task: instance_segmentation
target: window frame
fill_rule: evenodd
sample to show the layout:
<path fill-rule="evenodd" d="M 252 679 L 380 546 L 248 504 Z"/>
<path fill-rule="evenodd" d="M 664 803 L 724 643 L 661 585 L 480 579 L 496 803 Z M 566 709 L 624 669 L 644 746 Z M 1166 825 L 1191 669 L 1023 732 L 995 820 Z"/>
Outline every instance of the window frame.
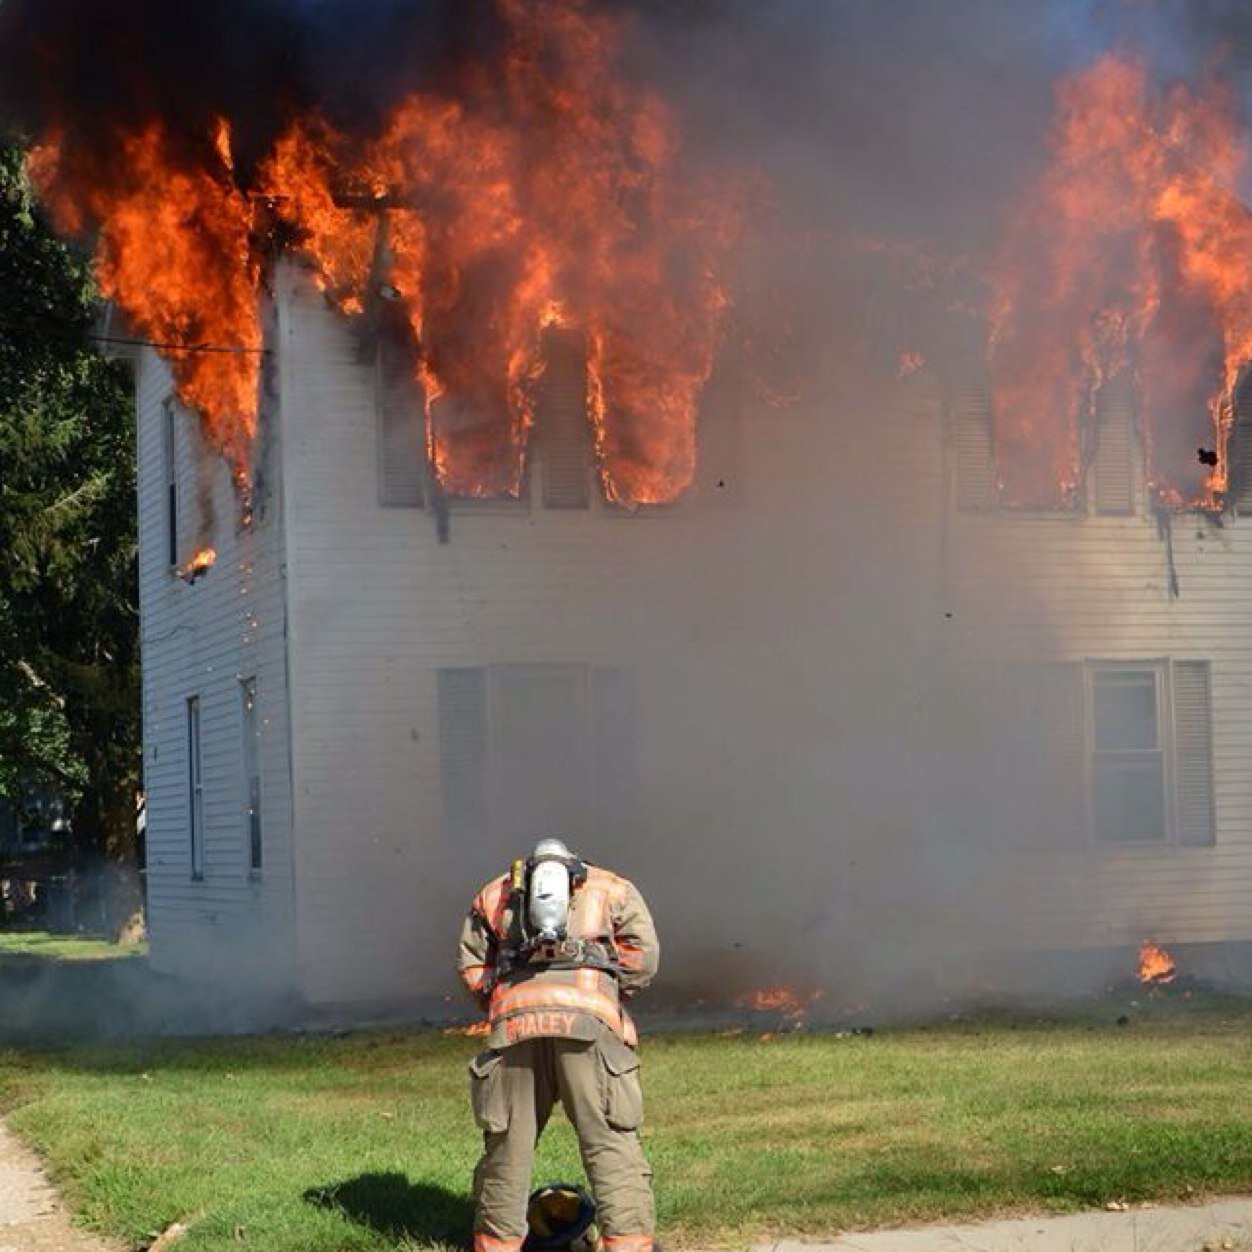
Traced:
<path fill-rule="evenodd" d="M 197 693 L 186 697 L 188 809 L 189 859 L 191 882 L 204 882 L 205 876 L 202 718 L 201 695 Z"/>
<path fill-rule="evenodd" d="M 1088 658 L 1083 663 L 1084 751 L 1084 783 L 1089 841 L 1092 847 L 1102 849 L 1175 848 L 1179 846 L 1179 828 L 1176 797 L 1177 737 L 1175 732 L 1172 700 L 1171 663 L 1167 657 L 1138 660 L 1109 660 Z M 1154 754 L 1160 761 L 1161 787 L 1162 838 L 1113 839 L 1100 837 L 1096 819 L 1095 786 L 1099 755 L 1104 754 L 1124 758 L 1137 752 Z M 1157 747 L 1150 749 L 1098 748 L 1096 743 L 1095 694 L 1099 676 L 1110 674 L 1151 674 L 1154 686 Z"/>
<path fill-rule="evenodd" d="M 166 566 L 172 573 L 179 566 L 179 503 L 178 445 L 176 423 L 178 407 L 175 397 L 171 393 L 162 402 L 162 486 Z"/>
<path fill-rule="evenodd" d="M 258 711 L 259 696 L 257 678 L 253 675 L 239 680 L 241 708 L 241 739 L 242 755 L 244 832 L 249 876 L 258 878 L 264 869 L 263 782 L 260 749 L 261 720 Z"/>

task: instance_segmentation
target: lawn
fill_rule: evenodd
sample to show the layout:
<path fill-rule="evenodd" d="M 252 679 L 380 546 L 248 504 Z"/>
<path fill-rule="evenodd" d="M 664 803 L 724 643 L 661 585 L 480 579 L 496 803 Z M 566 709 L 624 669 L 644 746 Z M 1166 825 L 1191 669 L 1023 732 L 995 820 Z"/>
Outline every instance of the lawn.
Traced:
<path fill-rule="evenodd" d="M 138 944 L 122 947 L 103 939 L 82 935 L 55 934 L 43 931 L 16 931 L 0 930 L 0 963 L 7 958 L 35 957 L 44 960 L 68 961 L 89 960 L 108 960 L 145 955 L 147 950 L 146 944 Z"/>
<path fill-rule="evenodd" d="M 728 1242 L 768 1234 L 826 1235 L 840 1229 L 1033 1209 L 1060 1211 L 1121 1201 L 1172 1200 L 1252 1188 L 1252 1003 L 1211 1000 L 1107 1002 L 1067 1021 L 969 1020 L 859 1034 L 674 1034 L 644 1040 L 648 1149 L 654 1165 L 663 1234 L 678 1244 Z M 191 1221 L 187 1252 L 259 1247 L 271 1252 L 323 1252 L 460 1242 L 469 1226 L 468 1182 L 478 1143 L 466 1106 L 464 1069 L 477 1041 L 431 1031 L 0 1052 L 0 1102 L 14 1128 L 46 1152 L 73 1204 L 92 1225 L 138 1242 L 176 1220 Z M 561 1120 L 551 1126 L 540 1151 L 538 1178 L 580 1177 L 572 1135 Z"/>

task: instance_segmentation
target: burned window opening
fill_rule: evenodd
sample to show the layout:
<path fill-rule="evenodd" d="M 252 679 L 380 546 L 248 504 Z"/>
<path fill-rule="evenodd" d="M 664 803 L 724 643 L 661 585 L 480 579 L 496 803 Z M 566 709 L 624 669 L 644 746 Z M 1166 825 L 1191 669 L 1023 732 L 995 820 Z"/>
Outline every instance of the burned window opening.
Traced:
<path fill-rule="evenodd" d="M 162 407 L 162 461 L 166 550 L 166 563 L 172 570 L 179 566 L 179 478 L 177 453 L 178 447 L 176 424 L 176 402 L 172 395 L 164 400 Z"/>

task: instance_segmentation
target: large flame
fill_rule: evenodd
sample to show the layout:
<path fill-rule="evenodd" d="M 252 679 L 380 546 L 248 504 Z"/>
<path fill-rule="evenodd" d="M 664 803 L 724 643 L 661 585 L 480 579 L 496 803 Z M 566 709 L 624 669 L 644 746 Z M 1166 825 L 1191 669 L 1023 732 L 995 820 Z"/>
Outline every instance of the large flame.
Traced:
<path fill-rule="evenodd" d="M 261 338 L 257 271 L 250 246 L 252 206 L 233 184 L 229 131 L 223 122 L 194 151 L 198 164 L 176 146 L 159 123 L 117 137 L 116 161 L 104 169 L 79 165 L 63 152 L 57 135 L 35 150 L 28 165 L 33 182 L 61 228 L 73 234 L 98 224 L 97 277 L 103 294 L 126 311 L 137 331 L 158 345 L 170 361 L 181 402 L 201 415 L 210 444 L 227 457 L 238 481 L 246 478 L 248 448 L 256 430 Z"/>
<path fill-rule="evenodd" d="M 442 489 L 456 496 L 516 495 L 521 486 L 537 383 L 545 368 L 540 333 L 553 316 L 583 331 L 588 345 L 589 409 L 604 490 L 609 499 L 633 504 L 672 501 L 694 478 L 696 404 L 711 370 L 725 295 L 719 274 L 738 225 L 733 189 L 710 185 L 693 171 L 668 104 L 622 71 L 623 19 L 582 1 L 494 0 L 506 34 L 497 62 L 465 66 L 455 87 L 413 92 L 371 136 L 341 133 L 315 112 L 298 116 L 259 163 L 253 188 L 312 262 L 327 298 L 349 318 L 370 315 L 383 294 L 401 309 L 426 407 L 429 457 Z M 241 467 L 256 423 L 259 274 L 252 237 L 252 205 L 234 183 L 228 132 L 221 124 L 200 143 L 174 143 L 157 124 L 119 138 L 115 169 L 86 168 L 51 137 L 31 167 L 35 181 L 66 230 L 100 229 L 100 283 L 144 335 L 160 344 L 228 347 L 244 351 L 168 351 L 182 400 L 202 415 L 213 443 Z"/>
<path fill-rule="evenodd" d="M 993 268 L 994 303 L 989 351 L 998 468 L 1005 500 L 1011 504 L 1053 507 L 1065 504 L 1080 484 L 1100 386 L 1125 371 L 1136 379 L 1152 484 L 1166 506 L 1218 507 L 1227 484 L 1226 443 L 1234 388 L 1242 368 L 1252 357 L 1252 291 L 1245 280 L 1252 260 L 1252 214 L 1238 197 L 1247 137 L 1230 92 L 1217 83 L 1156 91 L 1142 62 L 1111 54 L 1059 86 L 1049 165 L 1017 213 Z M 1197 457 L 1198 444 L 1217 455 L 1210 470 Z"/>
<path fill-rule="evenodd" d="M 590 408 L 605 491 L 610 499 L 639 504 L 672 500 L 690 484 L 695 468 L 695 416 L 700 392 L 711 371 L 724 292 L 717 275 L 738 223 L 730 197 L 687 176 L 674 119 L 658 95 L 624 82 L 616 69 L 621 24 L 576 4 L 558 7 L 531 0 L 498 0 L 512 34 L 501 74 L 474 79 L 457 101 L 417 93 L 401 104 L 377 142 L 354 145 L 319 119 L 304 120 L 282 139 L 262 175 L 283 216 L 299 231 L 329 296 L 347 313 L 361 312 L 380 283 L 402 299 L 419 357 L 434 465 L 443 488 L 456 495 L 516 494 L 520 487 L 527 434 L 534 421 L 534 386 L 544 369 L 539 332 L 555 318 L 587 332 Z M 365 197 L 336 195 L 336 184 L 368 189 Z"/>

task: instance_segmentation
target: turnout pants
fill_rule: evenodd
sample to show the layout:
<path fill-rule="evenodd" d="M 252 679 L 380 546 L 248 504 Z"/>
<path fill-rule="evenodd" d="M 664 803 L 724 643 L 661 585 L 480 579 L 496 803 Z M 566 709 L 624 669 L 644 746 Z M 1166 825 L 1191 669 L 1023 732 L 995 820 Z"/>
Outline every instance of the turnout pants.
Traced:
<path fill-rule="evenodd" d="M 558 1099 L 576 1132 L 583 1163 L 596 1203 L 607 1252 L 651 1252 L 656 1221 L 650 1171 L 638 1134 L 643 1114 L 638 1055 L 606 1027 L 594 1041 L 549 1037 L 536 1038 L 479 1054 L 470 1065 L 472 1103 L 476 1122 L 484 1133 L 484 1152 L 474 1174 L 475 1221 L 474 1252 L 517 1252 L 526 1233 L 525 1215 L 536 1143 Z"/>

